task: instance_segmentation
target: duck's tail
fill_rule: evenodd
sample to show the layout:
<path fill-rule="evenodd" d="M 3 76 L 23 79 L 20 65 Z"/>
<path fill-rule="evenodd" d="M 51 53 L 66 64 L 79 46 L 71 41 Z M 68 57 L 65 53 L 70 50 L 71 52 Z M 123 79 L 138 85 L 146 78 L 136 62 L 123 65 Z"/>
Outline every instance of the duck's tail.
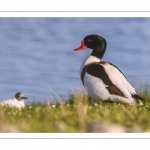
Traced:
<path fill-rule="evenodd" d="M 145 100 L 143 98 L 136 94 L 132 95 L 132 96 L 136 101 L 136 103 L 140 105 L 144 105 L 145 104 Z"/>

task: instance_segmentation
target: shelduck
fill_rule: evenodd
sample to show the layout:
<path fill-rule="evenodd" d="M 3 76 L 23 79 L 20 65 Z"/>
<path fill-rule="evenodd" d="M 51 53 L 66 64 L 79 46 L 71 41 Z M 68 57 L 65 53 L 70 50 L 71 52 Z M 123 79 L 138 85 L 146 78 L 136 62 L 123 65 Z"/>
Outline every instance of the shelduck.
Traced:
<path fill-rule="evenodd" d="M 137 94 L 135 90 L 132 86 L 128 81 L 124 74 L 114 65 L 110 62 L 102 61 L 101 60 L 106 50 L 107 43 L 105 39 L 104 38 L 100 36 L 95 34 L 92 34 L 87 36 L 81 41 L 81 45 L 79 48 L 73 49 L 76 51 L 80 51 L 85 49 L 88 48 L 92 49 L 92 53 L 85 59 L 81 66 L 80 70 L 80 74 L 81 80 L 88 94 L 94 102 L 101 101 L 105 101 L 119 103 L 127 103 L 133 105 L 138 104 L 143 105 L 144 103 L 144 99 L 138 95 Z"/>
<path fill-rule="evenodd" d="M 24 100 L 28 98 L 24 96 L 25 95 L 20 92 L 17 93 L 16 93 L 14 98 L 12 99 L 4 100 L 0 102 L 0 105 L 4 106 L 5 105 L 12 107 L 21 108 L 23 108 L 25 106 L 24 101 Z"/>

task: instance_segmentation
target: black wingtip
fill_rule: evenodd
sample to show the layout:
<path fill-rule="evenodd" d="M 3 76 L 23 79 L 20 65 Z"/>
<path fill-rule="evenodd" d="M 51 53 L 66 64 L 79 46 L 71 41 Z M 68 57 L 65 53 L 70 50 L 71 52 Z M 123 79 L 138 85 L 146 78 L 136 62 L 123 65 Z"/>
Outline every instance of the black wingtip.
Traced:
<path fill-rule="evenodd" d="M 132 95 L 132 97 L 136 99 L 137 104 L 140 104 L 141 101 L 144 105 L 145 104 L 145 100 L 143 98 L 136 94 Z"/>

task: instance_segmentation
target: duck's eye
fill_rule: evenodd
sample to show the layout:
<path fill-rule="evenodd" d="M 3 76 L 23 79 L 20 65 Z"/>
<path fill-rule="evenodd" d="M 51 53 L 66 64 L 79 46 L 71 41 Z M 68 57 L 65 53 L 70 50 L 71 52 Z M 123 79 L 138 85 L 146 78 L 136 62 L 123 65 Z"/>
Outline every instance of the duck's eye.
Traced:
<path fill-rule="evenodd" d="M 89 39 L 88 38 L 87 42 L 91 42 L 93 40 Z"/>

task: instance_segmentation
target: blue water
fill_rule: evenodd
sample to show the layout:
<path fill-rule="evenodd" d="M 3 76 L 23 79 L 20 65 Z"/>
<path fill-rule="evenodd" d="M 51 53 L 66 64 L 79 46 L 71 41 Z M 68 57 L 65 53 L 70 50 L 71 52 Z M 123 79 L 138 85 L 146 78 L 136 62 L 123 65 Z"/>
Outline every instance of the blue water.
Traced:
<path fill-rule="evenodd" d="M 0 95 L 0 99 L 12 98 L 16 92 L 22 91 L 28 98 L 28 102 L 37 101 L 45 102 L 47 100 L 55 97 L 54 91 L 58 95 L 66 98 L 70 90 L 82 88 L 82 84 L 79 75 L 79 68 L 84 59 L 91 53 L 90 49 L 79 52 L 74 52 L 74 48 L 80 47 L 80 42 L 87 34 L 98 34 L 104 37 L 107 41 L 107 50 L 102 60 L 108 61 L 119 67 L 121 71 L 125 74 L 129 81 L 138 88 L 142 86 L 149 89 L 150 81 L 149 79 L 150 75 L 150 68 L 149 70 L 150 62 L 150 18 L 0 18 Z"/>

